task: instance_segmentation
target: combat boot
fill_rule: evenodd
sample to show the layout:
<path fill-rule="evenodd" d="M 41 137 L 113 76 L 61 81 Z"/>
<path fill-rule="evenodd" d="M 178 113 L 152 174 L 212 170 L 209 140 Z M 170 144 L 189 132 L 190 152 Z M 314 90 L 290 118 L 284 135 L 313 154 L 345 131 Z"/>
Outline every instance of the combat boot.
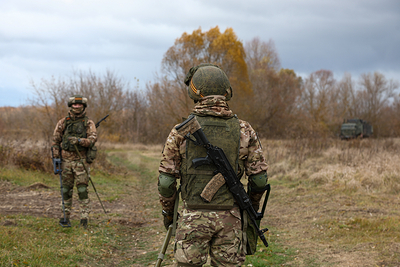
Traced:
<path fill-rule="evenodd" d="M 60 218 L 59 224 L 63 227 L 71 227 L 70 221 L 69 218 L 65 218 L 64 217 Z"/>
<path fill-rule="evenodd" d="M 88 225 L 88 220 L 86 217 L 85 219 L 81 219 L 80 222 L 80 226 L 81 226 L 85 229 L 87 229 Z"/>

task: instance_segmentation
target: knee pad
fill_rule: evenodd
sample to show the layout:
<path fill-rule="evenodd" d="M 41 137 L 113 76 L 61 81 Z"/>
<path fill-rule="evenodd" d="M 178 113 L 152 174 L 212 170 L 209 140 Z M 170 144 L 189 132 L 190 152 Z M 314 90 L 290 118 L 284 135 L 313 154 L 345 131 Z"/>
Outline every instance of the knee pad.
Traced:
<path fill-rule="evenodd" d="M 73 198 L 72 197 L 72 195 L 73 191 L 71 187 L 64 185 L 63 186 L 63 187 L 62 191 L 64 200 L 69 199 Z"/>
<path fill-rule="evenodd" d="M 81 200 L 86 199 L 88 199 L 88 193 L 87 186 L 85 185 L 81 185 L 77 187 L 79 199 Z"/>

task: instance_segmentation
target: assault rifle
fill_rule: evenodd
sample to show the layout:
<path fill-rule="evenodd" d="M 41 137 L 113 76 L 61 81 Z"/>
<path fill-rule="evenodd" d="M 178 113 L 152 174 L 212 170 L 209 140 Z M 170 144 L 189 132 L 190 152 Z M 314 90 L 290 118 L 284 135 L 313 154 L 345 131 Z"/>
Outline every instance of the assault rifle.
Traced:
<path fill-rule="evenodd" d="M 213 164 L 216 168 L 215 174 L 221 173 L 229 190 L 232 194 L 242 212 L 246 212 L 255 228 L 258 235 L 266 247 L 268 247 L 268 243 L 264 235 L 264 233 L 269 229 L 259 229 L 259 223 L 263 216 L 263 213 L 259 213 L 253 209 L 251 201 L 242 184 L 239 180 L 236 173 L 232 167 L 224 152 L 221 148 L 214 146 L 209 142 L 195 116 L 191 114 L 186 120 L 175 128 L 179 134 L 183 136 L 188 140 L 193 142 L 197 145 L 204 147 L 206 150 L 207 156 L 203 158 L 198 158 L 193 160 L 194 167 L 197 167 L 205 164 L 209 165 Z M 190 135 L 194 136 L 196 140 L 190 139 Z"/>
<path fill-rule="evenodd" d="M 99 127 L 101 122 L 106 120 L 106 118 L 110 115 L 106 115 L 105 117 L 98 121 L 95 125 L 96 129 L 97 128 Z"/>

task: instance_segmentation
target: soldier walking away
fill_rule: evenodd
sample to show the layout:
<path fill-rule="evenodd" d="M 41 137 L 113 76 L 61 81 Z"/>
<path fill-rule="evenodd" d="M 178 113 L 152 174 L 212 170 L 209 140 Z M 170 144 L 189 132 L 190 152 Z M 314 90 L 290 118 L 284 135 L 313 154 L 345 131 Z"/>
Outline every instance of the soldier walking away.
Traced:
<path fill-rule="evenodd" d="M 74 95 L 68 99 L 68 106 L 70 109 L 67 116 L 58 121 L 53 134 L 52 149 L 54 158 L 61 158 L 62 164 L 62 198 L 64 201 L 64 207 L 62 207 L 62 217 L 60 221 L 61 226 L 70 225 L 70 219 L 72 204 L 72 200 L 74 184 L 76 185 L 79 198 L 80 212 L 80 226 L 87 228 L 88 222 L 88 218 L 90 211 L 90 201 L 88 196 L 89 168 L 85 168 L 91 160 L 87 158 L 88 152 L 95 144 L 97 140 L 97 133 L 95 123 L 86 116 L 87 98 L 80 95 Z"/>
<path fill-rule="evenodd" d="M 222 185 L 214 195 L 206 201 L 201 195 L 208 184 L 216 175 L 214 165 L 202 165 L 195 168 L 192 160 L 206 156 L 206 150 L 194 142 L 190 142 L 189 137 L 180 135 L 174 126 L 168 137 L 163 150 L 159 168 L 158 191 L 164 217 L 164 226 L 168 229 L 173 222 L 173 218 L 177 211 L 174 204 L 178 194 L 176 179 L 180 179 L 183 207 L 176 231 L 174 253 L 177 266 L 203 266 L 210 255 L 212 266 L 241 266 L 245 260 L 245 256 L 250 253 L 246 250 L 246 235 L 242 225 L 243 218 L 240 210 L 234 198 L 226 185 Z M 229 81 L 224 71 L 214 64 L 200 64 L 199 66 L 191 68 L 184 81 L 188 88 L 188 93 L 195 103 L 192 113 L 198 121 L 211 144 L 222 148 L 239 179 L 245 174 L 248 178 L 250 191 L 249 197 L 256 212 L 259 208 L 261 198 L 267 187 L 267 172 L 268 166 L 263 155 L 262 148 L 256 133 L 248 122 L 238 119 L 230 109 L 227 103 L 232 97 L 232 89 Z"/>

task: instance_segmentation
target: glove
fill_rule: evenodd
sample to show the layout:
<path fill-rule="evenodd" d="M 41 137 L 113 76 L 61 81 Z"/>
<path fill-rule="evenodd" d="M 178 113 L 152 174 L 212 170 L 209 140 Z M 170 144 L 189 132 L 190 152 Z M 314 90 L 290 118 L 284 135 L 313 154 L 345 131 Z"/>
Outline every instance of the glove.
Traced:
<path fill-rule="evenodd" d="M 69 137 L 68 139 L 71 145 L 77 145 L 79 142 L 81 140 L 76 137 Z"/>
<path fill-rule="evenodd" d="M 56 145 L 54 145 L 53 147 L 52 145 L 51 152 L 51 157 L 53 158 L 55 158 L 59 159 L 60 157 L 60 147 Z"/>
<path fill-rule="evenodd" d="M 162 214 L 164 217 L 164 225 L 166 229 L 167 231 L 169 227 L 173 222 L 173 212 L 168 212 L 164 210 L 162 210 Z M 177 221 L 180 217 L 180 215 L 178 211 L 177 216 Z M 177 225 L 177 222 L 176 223 Z"/>
<path fill-rule="evenodd" d="M 255 192 L 251 191 L 249 195 L 249 197 L 251 201 L 253 207 L 256 212 L 257 212 L 260 206 L 260 201 L 264 193 L 264 191 L 262 192 Z"/>

